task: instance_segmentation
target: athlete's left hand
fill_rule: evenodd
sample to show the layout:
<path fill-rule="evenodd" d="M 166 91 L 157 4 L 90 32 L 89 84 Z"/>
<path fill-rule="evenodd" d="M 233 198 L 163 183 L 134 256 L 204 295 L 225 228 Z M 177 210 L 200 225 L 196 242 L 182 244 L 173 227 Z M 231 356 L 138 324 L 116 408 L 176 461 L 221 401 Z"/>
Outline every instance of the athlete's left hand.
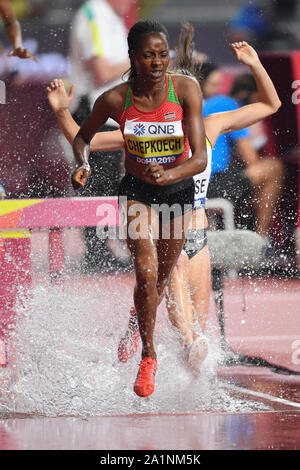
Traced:
<path fill-rule="evenodd" d="M 68 109 L 74 95 L 74 85 L 72 85 L 68 93 L 65 88 L 63 80 L 59 79 L 53 79 L 50 83 L 46 89 L 48 97 L 49 102 L 54 112 L 58 113 Z"/>
<path fill-rule="evenodd" d="M 169 175 L 167 171 L 165 171 L 164 167 L 160 165 L 156 162 L 151 162 L 148 166 L 147 165 L 146 174 L 153 180 L 155 184 L 161 185 L 170 184 L 170 179 Z"/>

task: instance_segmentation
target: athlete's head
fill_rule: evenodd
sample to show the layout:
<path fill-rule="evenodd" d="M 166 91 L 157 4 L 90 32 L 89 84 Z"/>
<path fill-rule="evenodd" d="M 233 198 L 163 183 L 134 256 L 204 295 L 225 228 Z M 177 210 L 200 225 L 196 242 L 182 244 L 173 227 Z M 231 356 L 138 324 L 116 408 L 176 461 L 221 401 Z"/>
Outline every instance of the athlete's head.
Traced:
<path fill-rule="evenodd" d="M 203 63 L 198 65 L 198 71 L 201 76 L 200 83 L 202 90 L 204 98 L 209 98 L 214 96 L 220 94 L 223 80 L 223 76 L 222 72 L 216 64 L 207 61 Z"/>
<path fill-rule="evenodd" d="M 231 91 L 230 93 L 232 97 L 242 104 L 248 104 L 256 102 L 258 99 L 257 86 L 254 77 L 249 73 L 244 73 L 236 76 L 233 82 Z"/>
<path fill-rule="evenodd" d="M 128 42 L 128 49 L 131 65 L 129 79 L 137 78 L 138 75 L 146 75 L 154 80 L 159 79 L 163 76 L 169 65 L 169 52 L 168 33 L 165 27 L 157 21 L 139 21 L 133 25 L 129 32 L 127 40 Z"/>

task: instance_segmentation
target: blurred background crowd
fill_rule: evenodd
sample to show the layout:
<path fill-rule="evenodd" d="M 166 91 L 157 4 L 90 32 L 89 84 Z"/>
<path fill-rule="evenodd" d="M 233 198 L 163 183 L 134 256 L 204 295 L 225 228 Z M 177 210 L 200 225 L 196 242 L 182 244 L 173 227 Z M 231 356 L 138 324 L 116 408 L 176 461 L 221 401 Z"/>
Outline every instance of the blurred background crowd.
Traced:
<path fill-rule="evenodd" d="M 206 64 L 205 80 L 206 84 L 205 99 L 218 95 L 230 95 L 241 105 L 251 102 L 256 91 L 249 77 L 245 76 L 243 81 L 236 84 L 235 79 L 246 71 L 235 61 L 228 45 L 232 41 L 246 40 L 257 49 L 274 82 L 283 105 L 279 112 L 263 127 L 255 127 L 249 134 L 253 151 L 257 152 L 261 158 L 273 157 L 280 162 L 273 185 L 280 187 L 274 200 L 275 208 L 271 218 L 269 234 L 273 259 L 268 269 L 293 274 L 297 252 L 294 235 L 298 220 L 299 152 L 299 109 L 299 105 L 292 102 L 293 83 L 300 79 L 300 56 L 294 56 L 300 49 L 300 0 L 184 0 L 126 0 L 126 9 L 118 12 L 127 30 L 137 19 L 157 19 L 165 25 L 170 33 L 170 47 L 175 49 L 182 21 L 189 20 L 195 28 L 195 47 L 199 62 Z M 38 58 L 39 62 L 6 56 L 11 48 L 2 23 L 0 25 L 0 78 L 6 85 L 6 104 L 0 104 L 1 175 L 0 180 L 7 198 L 61 197 L 74 195 L 70 182 L 70 172 L 73 167 L 73 159 L 70 145 L 63 138 L 47 99 L 45 88 L 53 78 L 62 78 L 68 88 L 73 83 L 78 91 L 83 82 L 82 73 L 73 73 L 76 68 L 74 53 L 74 36 L 80 17 L 77 13 L 84 10 L 88 21 L 93 22 L 89 7 L 90 2 L 79 0 L 10 0 L 21 26 L 24 46 Z M 92 104 L 83 100 L 79 108 L 73 109 L 79 123 Z M 105 81 L 109 84 L 113 83 L 113 73 L 106 79 L 102 76 L 103 62 L 98 73 L 98 89 L 103 89 Z M 113 186 L 109 192 L 92 187 L 85 195 L 114 195 L 116 190 Z M 239 160 L 244 150 L 236 145 L 231 148 L 232 160 Z M 127 59 L 120 59 L 119 77 L 128 67 Z M 119 163 L 118 178 L 122 173 L 122 155 L 115 156 Z M 110 2 L 117 9 L 124 2 Z M 248 213 L 249 228 L 253 222 Z M 86 235 L 88 241 L 92 237 L 91 233 Z M 95 75 L 95 63 L 91 64 Z M 87 97 L 84 93 L 78 99 Z"/>

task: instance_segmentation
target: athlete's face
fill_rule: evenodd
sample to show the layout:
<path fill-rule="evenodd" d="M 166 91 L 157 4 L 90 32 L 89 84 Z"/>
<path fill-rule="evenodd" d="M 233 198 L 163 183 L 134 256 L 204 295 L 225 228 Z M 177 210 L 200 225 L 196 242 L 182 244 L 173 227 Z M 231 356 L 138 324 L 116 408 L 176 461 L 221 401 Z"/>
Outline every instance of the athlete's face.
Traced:
<path fill-rule="evenodd" d="M 204 82 L 202 87 L 203 89 L 203 94 L 205 98 L 209 98 L 213 96 L 217 95 L 221 93 L 222 82 L 223 80 L 223 75 L 221 71 L 219 70 L 215 70 L 209 74 L 207 78 Z"/>
<path fill-rule="evenodd" d="M 151 33 L 143 36 L 137 49 L 131 56 L 132 60 L 134 61 L 136 72 L 139 77 L 144 77 L 155 82 L 162 80 L 168 68 L 169 62 L 169 48 L 167 40 L 163 33 Z"/>

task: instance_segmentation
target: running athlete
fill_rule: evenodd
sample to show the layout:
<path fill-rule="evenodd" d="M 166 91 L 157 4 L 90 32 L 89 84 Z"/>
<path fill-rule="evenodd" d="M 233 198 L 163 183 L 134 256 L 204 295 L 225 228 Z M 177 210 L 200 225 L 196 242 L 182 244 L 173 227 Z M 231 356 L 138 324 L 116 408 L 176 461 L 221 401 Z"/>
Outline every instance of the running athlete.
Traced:
<path fill-rule="evenodd" d="M 202 363 L 208 352 L 208 344 L 204 335 L 208 313 L 210 293 L 210 260 L 206 235 L 207 221 L 204 208 L 211 171 L 212 148 L 208 137 L 206 137 L 207 151 L 207 165 L 205 171 L 194 176 L 195 185 L 194 202 L 192 221 L 187 233 L 182 253 L 172 273 L 166 292 L 166 304 L 170 321 L 180 331 L 180 338 L 183 344 L 188 362 L 195 372 L 199 372 Z M 195 76 L 200 83 L 201 77 L 195 68 L 193 45 L 194 29 L 189 23 L 185 23 L 182 28 L 176 53 L 176 64 L 177 68 Z M 126 342 L 121 340 L 119 348 L 124 354 Z"/>
<path fill-rule="evenodd" d="M 201 201 L 196 203 L 190 227 L 196 235 L 195 240 L 188 234 L 186 244 L 174 270 L 168 288 L 168 309 L 171 321 L 181 332 L 184 344 L 189 352 L 188 357 L 193 367 L 198 368 L 206 350 L 206 342 L 199 341 L 196 348 L 192 346 L 205 330 L 208 308 L 210 289 L 210 270 L 208 249 L 206 245 L 206 235 L 198 231 L 206 228 L 207 224 L 204 208 L 202 204 L 206 194 L 207 186 L 205 174 L 209 175 L 210 169 L 210 152 L 208 149 L 208 164 L 206 170 L 196 179 L 195 190 L 195 198 L 197 202 L 197 187 L 202 188 Z M 281 104 L 273 84 L 266 71 L 263 67 L 254 49 L 245 42 L 232 44 L 231 48 L 235 54 L 238 61 L 249 67 L 255 79 L 258 89 L 259 101 L 236 110 L 207 116 L 204 121 L 206 135 L 213 146 L 220 134 L 237 130 L 246 127 L 267 117 L 276 112 Z M 48 98 L 58 120 L 60 127 L 68 141 L 72 144 L 79 128 L 73 119 L 68 109 L 73 95 L 73 86 L 67 94 L 62 81 L 55 79 L 47 88 Z M 119 359 L 124 362 L 133 355 L 137 348 L 139 339 L 139 332 L 134 308 L 130 316 L 128 329 L 119 349 Z M 124 140 L 120 130 L 111 132 L 97 133 L 91 141 L 91 150 L 116 150 L 124 147 Z M 195 315 L 200 326 L 200 331 L 195 325 Z"/>
<path fill-rule="evenodd" d="M 207 149 L 208 161 L 206 171 L 194 177 L 195 181 L 195 202 L 191 225 L 188 231 L 182 253 L 173 271 L 166 291 L 167 297 L 167 305 L 170 321 L 180 331 L 188 362 L 195 372 L 199 372 L 208 351 L 208 343 L 204 335 L 206 327 L 209 308 L 210 290 L 210 261 L 206 234 L 207 222 L 204 205 L 211 169 L 211 150 L 220 134 L 235 131 L 249 126 L 276 112 L 281 104 L 276 91 L 269 76 L 263 67 L 254 49 L 245 42 L 232 44 L 231 48 L 235 54 L 238 61 L 250 68 L 258 88 L 258 102 L 234 111 L 218 113 L 208 116 L 204 119 L 205 130 L 207 138 Z M 125 362 L 132 356 L 138 347 L 139 337 L 134 309 L 132 307 L 127 331 L 119 343 L 118 353 L 120 361 Z M 184 49 L 179 67 L 189 70 L 197 76 L 188 57 L 192 58 L 191 40 L 193 32 L 187 28 L 181 42 Z"/>
<path fill-rule="evenodd" d="M 207 161 L 204 126 L 202 116 L 202 95 L 198 82 L 192 77 L 167 73 L 169 62 L 168 34 L 164 26 L 156 22 L 140 21 L 131 28 L 128 35 L 128 46 L 131 65 L 128 82 L 117 86 L 103 93 L 97 100 L 90 115 L 86 118 L 73 142 L 73 150 L 77 167 L 73 174 L 73 186 L 79 188 L 84 186 L 91 172 L 88 160 L 91 140 L 99 128 L 110 118 L 119 123 L 125 143 L 125 165 L 126 173 L 120 184 L 119 191 L 120 204 L 126 218 L 126 239 L 135 270 L 136 282 L 134 293 L 134 301 L 142 343 L 142 358 L 134 387 L 135 393 L 142 397 L 150 396 L 154 391 L 157 360 L 153 339 L 157 308 L 162 298 L 171 273 L 181 252 L 192 212 L 194 197 L 194 176 L 205 169 Z"/>
<path fill-rule="evenodd" d="M 38 58 L 37 60 L 28 49 L 24 48 L 22 42 L 22 34 L 19 22 L 16 18 L 11 4 L 9 0 L 0 0 L 0 15 L 2 18 L 6 31 L 8 37 L 13 47 L 13 51 L 9 52 L 8 56 L 16 56 L 22 59 L 26 59 L 28 58 L 38 62 Z"/>

